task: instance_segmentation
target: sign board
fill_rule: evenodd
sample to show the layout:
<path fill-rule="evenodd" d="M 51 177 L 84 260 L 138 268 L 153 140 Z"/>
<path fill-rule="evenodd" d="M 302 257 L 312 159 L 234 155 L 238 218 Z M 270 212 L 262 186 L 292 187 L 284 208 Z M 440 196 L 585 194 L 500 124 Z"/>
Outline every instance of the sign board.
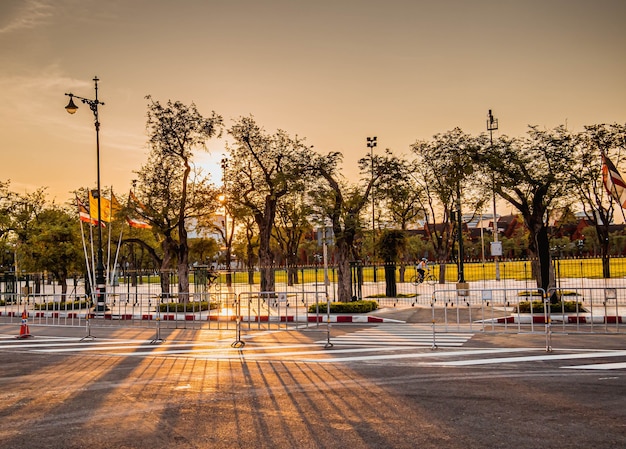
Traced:
<path fill-rule="evenodd" d="M 502 242 L 498 241 L 499 242 L 491 242 L 491 248 L 490 246 L 492 256 L 502 256 Z"/>

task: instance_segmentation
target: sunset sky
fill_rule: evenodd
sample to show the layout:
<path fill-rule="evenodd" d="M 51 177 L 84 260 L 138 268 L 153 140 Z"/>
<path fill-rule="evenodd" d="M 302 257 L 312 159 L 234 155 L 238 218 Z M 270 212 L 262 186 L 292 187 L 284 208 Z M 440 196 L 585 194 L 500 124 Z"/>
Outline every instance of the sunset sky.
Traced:
<path fill-rule="evenodd" d="M 121 193 L 127 192 L 135 172 L 146 160 L 146 94 L 161 102 L 173 100 L 196 104 L 200 112 L 208 116 L 213 110 L 222 115 L 228 127 L 236 117 L 252 115 L 268 133 L 280 129 L 304 139 L 318 152 L 340 151 L 345 155 L 344 175 L 356 180 L 355 162 L 367 153 L 366 136 L 378 136 L 377 152 L 389 148 L 399 155 L 407 154 L 411 143 L 457 127 L 471 134 L 486 132 L 486 113 L 491 108 L 501 124 L 498 133 L 521 137 L 529 124 L 550 128 L 563 124 L 578 132 L 586 124 L 626 122 L 626 3 L 622 0 L 439 0 L 435 1 L 365 0 L 176 0 L 0 0 L 0 181 L 11 180 L 11 190 L 23 193 L 47 186 L 50 198 L 63 204 L 78 187 L 95 187 L 96 172 L 95 132 L 92 112 L 83 104 L 73 117 L 65 112 L 66 92 L 93 99 L 93 76 L 99 77 L 101 156 L 101 182 Z M 208 142 L 210 154 L 201 154 L 197 161 L 220 183 L 219 161 L 223 154 L 224 139 Z"/>

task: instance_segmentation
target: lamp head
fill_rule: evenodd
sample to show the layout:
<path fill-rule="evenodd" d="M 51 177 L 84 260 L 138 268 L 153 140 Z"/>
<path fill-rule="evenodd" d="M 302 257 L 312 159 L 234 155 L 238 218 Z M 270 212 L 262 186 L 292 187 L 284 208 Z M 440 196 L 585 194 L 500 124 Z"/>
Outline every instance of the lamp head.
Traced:
<path fill-rule="evenodd" d="M 77 111 L 78 108 L 73 101 L 73 95 L 69 94 L 70 98 L 68 105 L 65 108 L 68 113 L 73 114 Z"/>

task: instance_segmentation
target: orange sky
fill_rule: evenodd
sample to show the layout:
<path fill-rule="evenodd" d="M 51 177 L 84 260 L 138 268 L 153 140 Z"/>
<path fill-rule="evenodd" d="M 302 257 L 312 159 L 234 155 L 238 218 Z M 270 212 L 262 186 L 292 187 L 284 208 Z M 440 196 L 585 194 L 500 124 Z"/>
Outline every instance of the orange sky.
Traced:
<path fill-rule="evenodd" d="M 471 134 L 484 133 L 487 110 L 492 108 L 500 123 L 500 133 L 516 136 L 524 134 L 529 123 L 549 128 L 562 124 L 579 131 L 586 124 L 610 122 L 626 123 L 626 88 L 625 84 L 626 4 L 621 0 L 524 0 L 441 0 L 437 1 L 305 0 L 197 0 L 2 0 L 0 7 L 0 180 L 10 180 L 13 190 L 24 193 L 46 185 L 51 199 L 65 203 L 73 189 L 95 185 L 96 172 L 94 116 L 84 104 L 73 117 L 65 113 L 66 91 L 93 99 L 93 76 L 100 77 L 101 165 L 101 183 L 126 193 L 134 174 L 146 160 L 146 94 L 164 103 L 169 99 L 196 104 L 201 113 L 218 112 L 229 126 L 236 117 L 252 114 L 269 133 L 279 128 L 306 140 L 317 152 L 340 151 L 345 154 L 345 175 L 354 180 L 354 163 L 367 152 L 366 136 L 378 136 L 378 152 L 388 147 L 398 154 L 407 154 L 410 143 L 458 127 Z M 219 184 L 219 165 L 224 141 L 209 141 L 210 153 L 198 159 Z"/>

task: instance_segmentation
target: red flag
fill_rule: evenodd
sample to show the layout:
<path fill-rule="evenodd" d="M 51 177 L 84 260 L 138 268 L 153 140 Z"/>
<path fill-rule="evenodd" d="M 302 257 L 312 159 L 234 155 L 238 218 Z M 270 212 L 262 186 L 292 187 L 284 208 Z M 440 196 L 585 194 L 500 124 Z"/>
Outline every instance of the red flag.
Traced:
<path fill-rule="evenodd" d="M 150 224 L 142 219 L 135 218 L 127 215 L 126 220 L 130 227 L 142 229 L 151 229 L 152 227 Z M 140 202 L 131 190 L 129 196 L 129 200 L 134 203 L 135 207 L 136 213 L 140 215 L 146 215 L 147 211 L 146 207 Z"/>
<path fill-rule="evenodd" d="M 128 216 L 126 218 L 128 225 L 133 228 L 146 229 L 151 229 L 152 227 L 150 224 L 144 221 L 137 219 L 132 218 Z"/>
<path fill-rule="evenodd" d="M 622 208 L 626 207 L 626 183 L 614 165 L 607 156 L 603 152 L 602 157 L 603 162 L 602 165 L 602 175 L 603 183 L 607 192 Z"/>
<path fill-rule="evenodd" d="M 76 197 L 76 201 L 78 208 L 80 221 L 88 223 L 92 225 L 96 225 L 98 221 L 91 218 L 89 210 L 82 202 L 78 197 Z"/>

